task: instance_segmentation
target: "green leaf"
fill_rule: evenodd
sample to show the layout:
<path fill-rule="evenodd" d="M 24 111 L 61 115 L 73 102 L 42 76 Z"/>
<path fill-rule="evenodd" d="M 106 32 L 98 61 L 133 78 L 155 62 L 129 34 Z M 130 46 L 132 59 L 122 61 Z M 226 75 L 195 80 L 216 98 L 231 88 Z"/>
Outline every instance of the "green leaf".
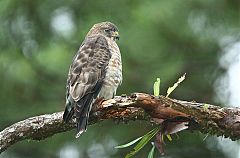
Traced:
<path fill-rule="evenodd" d="M 169 134 L 167 134 L 166 136 L 170 142 L 171 141 L 172 141 L 171 135 Z"/>
<path fill-rule="evenodd" d="M 203 141 L 205 141 L 209 135 L 209 133 L 207 133 L 205 137 L 204 136 Z"/>
<path fill-rule="evenodd" d="M 153 142 L 152 144 L 152 148 L 149 153 L 148 156 L 148 158 L 153 158 L 154 154 L 155 146 Z"/>
<path fill-rule="evenodd" d="M 154 90 L 154 94 L 155 96 L 159 96 L 160 92 L 160 78 L 157 78 L 157 79 L 154 84 L 153 88 Z"/>
<path fill-rule="evenodd" d="M 121 145 L 114 147 L 118 149 L 119 149 L 128 147 L 134 144 L 141 139 L 142 139 L 143 136 L 140 137 L 126 144 Z"/>
<path fill-rule="evenodd" d="M 171 87 L 168 88 L 166 97 L 167 97 L 177 88 L 175 87 L 179 87 L 178 86 L 181 82 L 185 80 L 186 72 L 184 75 L 180 77 L 176 83 Z"/>
<path fill-rule="evenodd" d="M 208 109 L 210 105 L 208 104 L 204 104 L 203 106 L 203 110 L 206 111 L 208 111 Z"/>
<path fill-rule="evenodd" d="M 157 127 L 155 128 L 143 136 L 140 142 L 134 147 L 132 151 L 125 156 L 125 158 L 129 158 L 131 157 L 141 150 L 152 138 L 160 129 L 160 127 Z"/>

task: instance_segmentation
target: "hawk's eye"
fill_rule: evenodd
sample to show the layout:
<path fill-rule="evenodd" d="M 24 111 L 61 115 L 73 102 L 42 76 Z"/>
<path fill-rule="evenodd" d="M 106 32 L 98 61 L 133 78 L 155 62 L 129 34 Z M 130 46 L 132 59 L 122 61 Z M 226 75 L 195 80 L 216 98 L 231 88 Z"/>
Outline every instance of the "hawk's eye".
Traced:
<path fill-rule="evenodd" d="M 110 30 L 108 29 L 103 30 L 107 33 L 110 33 Z"/>

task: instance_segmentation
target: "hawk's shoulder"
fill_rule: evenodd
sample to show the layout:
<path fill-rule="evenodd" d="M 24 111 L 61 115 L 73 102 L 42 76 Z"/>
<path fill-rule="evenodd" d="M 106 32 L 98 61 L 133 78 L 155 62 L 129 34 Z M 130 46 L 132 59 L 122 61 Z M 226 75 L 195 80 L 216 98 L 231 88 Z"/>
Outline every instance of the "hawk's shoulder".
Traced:
<path fill-rule="evenodd" d="M 108 42 L 106 38 L 107 37 L 105 37 L 102 35 L 94 35 L 96 36 L 92 36 L 86 37 L 82 44 L 83 45 L 81 45 L 79 50 L 81 51 L 81 49 L 83 49 L 87 47 L 95 48 L 102 47 L 106 47 L 107 49 L 108 45 Z"/>

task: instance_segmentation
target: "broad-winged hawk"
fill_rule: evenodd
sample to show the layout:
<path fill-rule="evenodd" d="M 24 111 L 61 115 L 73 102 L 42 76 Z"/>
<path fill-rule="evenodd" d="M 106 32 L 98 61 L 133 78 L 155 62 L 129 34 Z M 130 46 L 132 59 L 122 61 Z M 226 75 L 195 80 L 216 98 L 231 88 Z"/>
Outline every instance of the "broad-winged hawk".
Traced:
<path fill-rule="evenodd" d="M 103 22 L 94 25 L 90 30 L 86 36 L 77 53 L 74 58 L 69 70 L 67 82 L 66 105 L 63 117 L 64 121 L 67 122 L 75 115 L 77 122 L 77 132 L 76 137 L 80 136 L 82 132 L 86 131 L 89 115 L 92 105 L 97 98 L 112 99 L 116 93 L 117 87 L 121 84 L 122 80 L 122 67 L 121 56 L 119 48 L 115 41 L 119 39 L 118 29 L 113 23 L 109 22 Z"/>

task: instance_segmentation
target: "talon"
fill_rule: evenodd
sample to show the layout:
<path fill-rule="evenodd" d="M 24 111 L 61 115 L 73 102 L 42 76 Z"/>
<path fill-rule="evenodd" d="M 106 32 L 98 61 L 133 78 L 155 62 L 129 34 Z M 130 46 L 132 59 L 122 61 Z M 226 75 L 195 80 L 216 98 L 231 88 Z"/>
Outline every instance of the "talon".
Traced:
<path fill-rule="evenodd" d="M 103 106 L 104 108 L 103 103 L 105 100 L 102 96 L 101 98 L 97 98 L 94 104 L 99 108 L 103 108 Z"/>

